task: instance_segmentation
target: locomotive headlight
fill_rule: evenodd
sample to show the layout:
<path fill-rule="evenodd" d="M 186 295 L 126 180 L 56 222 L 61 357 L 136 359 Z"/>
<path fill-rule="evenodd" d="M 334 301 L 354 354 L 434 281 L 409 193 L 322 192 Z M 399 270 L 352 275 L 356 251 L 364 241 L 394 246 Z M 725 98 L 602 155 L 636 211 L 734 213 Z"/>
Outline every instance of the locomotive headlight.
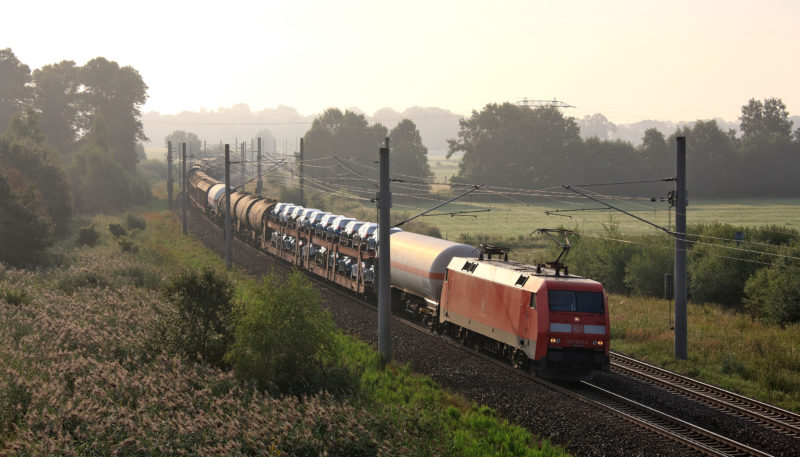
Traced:
<path fill-rule="evenodd" d="M 551 338 L 550 341 L 551 344 L 557 344 L 561 343 L 561 342 L 560 338 Z"/>
<path fill-rule="evenodd" d="M 604 341 L 602 340 L 595 340 L 594 342 L 593 340 L 593 345 L 602 347 L 603 345 L 604 347 Z"/>

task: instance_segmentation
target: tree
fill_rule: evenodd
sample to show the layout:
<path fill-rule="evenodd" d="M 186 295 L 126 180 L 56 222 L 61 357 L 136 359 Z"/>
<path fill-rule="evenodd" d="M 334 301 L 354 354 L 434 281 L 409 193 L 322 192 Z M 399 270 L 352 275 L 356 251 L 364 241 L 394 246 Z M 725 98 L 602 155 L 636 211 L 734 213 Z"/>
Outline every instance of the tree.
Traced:
<path fill-rule="evenodd" d="M 739 158 L 730 136 L 719 128 L 716 120 L 699 120 L 691 127 L 679 128 L 670 139 L 670 145 L 668 149 L 675 150 L 675 138 L 684 135 L 687 139 L 687 182 L 691 183 L 692 194 L 716 197 L 724 197 L 743 193 L 748 183 L 737 177 Z"/>
<path fill-rule="evenodd" d="M 403 175 L 406 177 L 418 178 L 424 180 L 428 180 L 433 178 L 433 174 L 430 169 L 427 156 L 428 150 L 422 143 L 421 135 L 415 124 L 410 119 L 404 119 L 389 133 L 391 150 L 390 170 L 393 175 Z M 429 184 L 425 183 L 424 187 L 428 190 Z"/>
<path fill-rule="evenodd" d="M 20 111 L 30 102 L 31 96 L 31 90 L 29 86 L 31 79 L 30 68 L 19 61 L 10 48 L 0 50 L 0 134 L 4 132 L 9 126 L 12 116 Z"/>
<path fill-rule="evenodd" d="M 176 130 L 166 137 L 164 141 L 165 148 L 169 142 L 172 142 L 173 150 L 173 158 L 179 157 L 174 154 L 181 154 L 181 144 L 185 142 L 187 145 L 187 155 L 191 153 L 197 156 L 202 152 L 202 142 L 195 133 L 183 131 L 184 130 Z"/>
<path fill-rule="evenodd" d="M 557 108 L 549 106 L 532 109 L 508 103 L 486 105 L 481 112 L 473 111 L 472 116 L 461 120 L 457 139 L 449 140 L 448 158 L 458 152 L 464 152 L 457 176 L 452 177 L 454 181 L 530 188 L 560 184 L 574 169 L 574 163 L 584 150 L 577 125 L 573 118 L 565 118 Z"/>
<path fill-rule="evenodd" d="M 645 162 L 644 168 L 651 174 L 663 174 L 665 177 L 671 175 L 674 171 L 674 155 L 670 153 L 664 134 L 655 128 L 649 128 L 644 133 L 640 150 L 642 158 Z"/>
<path fill-rule="evenodd" d="M 115 152 L 111 145 L 109 130 L 102 115 L 98 114 L 95 118 L 91 129 L 76 152 L 70 171 L 75 199 L 75 208 L 82 213 L 98 213 L 126 207 L 133 201 L 132 194 L 132 173 L 126 172 L 117 161 Z"/>
<path fill-rule="evenodd" d="M 600 113 L 597 113 L 591 116 L 587 115 L 579 122 L 581 135 L 584 138 L 596 137 L 602 140 L 611 140 L 617 132 L 617 126 Z"/>
<path fill-rule="evenodd" d="M 304 173 L 310 177 L 328 179 L 328 189 L 339 188 L 347 188 L 352 191 L 374 190 L 373 182 L 377 181 L 377 175 L 372 166 L 388 132 L 385 126 L 378 123 L 370 125 L 364 115 L 349 111 L 342 112 L 336 108 L 330 108 L 313 121 L 311 129 L 305 134 L 304 161 L 313 163 L 313 167 L 304 167 Z"/>
<path fill-rule="evenodd" d="M 255 134 L 255 138 L 261 138 L 262 144 L 262 160 L 264 160 L 269 153 L 273 155 L 276 153 L 275 148 L 275 139 L 272 133 L 269 129 L 265 128 L 260 130 Z"/>
<path fill-rule="evenodd" d="M 39 257 L 46 247 L 52 244 L 52 224 L 44 217 L 35 210 L 34 193 L 35 189 L 29 187 L 24 189 L 13 189 L 9 182 L 9 178 L 2 172 L 0 172 L 0 195 L 4 196 L 0 201 L 0 262 L 5 262 L 16 266 L 20 266 L 37 261 Z"/>
<path fill-rule="evenodd" d="M 9 134 L 18 139 L 26 139 L 38 145 L 44 145 L 45 138 L 39 126 L 39 115 L 33 108 L 28 107 L 13 116 L 10 125 Z"/>
<path fill-rule="evenodd" d="M 73 205 L 68 178 L 57 159 L 41 143 L 41 135 L 36 124 L 36 115 L 31 109 L 26 116 L 19 115 L 14 118 L 12 134 L 0 137 L 0 169 L 5 171 L 9 184 L 14 192 L 21 191 L 26 195 L 25 205 L 53 225 L 55 235 L 62 236 L 68 232 L 72 215 Z"/>
<path fill-rule="evenodd" d="M 790 137 L 793 122 L 788 119 L 788 113 L 785 105 L 780 98 L 769 98 L 762 101 L 750 99 L 747 104 L 742 107 L 742 114 L 739 119 L 743 137 L 746 140 L 762 135 L 786 138 Z"/>
<path fill-rule="evenodd" d="M 573 162 L 581 164 L 567 172 L 567 176 L 574 180 L 582 182 L 617 181 L 625 181 L 645 174 L 643 168 L 645 164 L 634 147 L 630 142 L 622 140 L 601 140 L 596 137 L 585 139 L 583 154 L 574 158 Z M 611 193 L 624 193 L 630 191 L 631 187 L 623 186 L 615 186 L 607 189 Z"/>
<path fill-rule="evenodd" d="M 48 65 L 33 71 L 33 80 L 34 106 L 40 114 L 40 126 L 48 144 L 52 146 L 60 156 L 62 163 L 69 164 L 75 147 L 81 120 L 80 69 L 74 62 L 65 60 L 57 64 Z"/>
<path fill-rule="evenodd" d="M 763 101 L 752 99 L 742 108 L 741 127 L 743 134 L 740 148 L 742 183 L 746 184 L 751 194 L 796 196 L 800 189 L 800 182 L 796 179 L 800 170 L 800 143 L 793 141 L 791 129 L 793 122 L 789 120 L 785 105 L 779 98 L 770 98 Z"/>
<path fill-rule="evenodd" d="M 108 127 L 109 139 L 114 146 L 114 157 L 123 169 L 129 172 L 135 171 L 137 162 L 136 145 L 137 141 L 150 141 L 144 134 L 141 118 L 141 107 L 147 99 L 147 88 L 138 71 L 129 66 L 121 67 L 115 62 L 99 57 L 89 61 L 81 70 L 81 80 L 84 88 L 83 95 L 87 109 L 85 120 L 93 120 L 96 114 L 102 114 Z"/>

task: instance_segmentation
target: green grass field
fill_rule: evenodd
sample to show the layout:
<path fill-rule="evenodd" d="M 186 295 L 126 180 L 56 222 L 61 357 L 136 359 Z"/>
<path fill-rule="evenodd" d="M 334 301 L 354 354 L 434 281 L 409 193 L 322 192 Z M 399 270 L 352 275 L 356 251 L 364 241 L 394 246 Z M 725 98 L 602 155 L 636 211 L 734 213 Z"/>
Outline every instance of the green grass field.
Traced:
<path fill-rule="evenodd" d="M 590 234 L 604 234 L 603 226 L 613 221 L 623 235 L 636 235 L 656 233 L 657 229 L 620 212 L 608 210 L 589 211 L 585 209 L 600 208 L 599 204 L 587 200 L 581 201 L 540 200 L 529 204 L 513 202 L 474 202 L 467 196 L 465 201 L 451 203 L 434 212 L 441 213 L 484 210 L 480 212 L 451 216 L 422 217 L 423 222 L 438 227 L 446 239 L 454 239 L 461 234 L 489 234 L 499 237 L 512 237 L 527 236 L 539 228 L 552 228 L 561 226 Z M 687 210 L 687 223 L 691 225 L 717 222 L 735 225 L 754 226 L 772 224 L 800 230 L 800 199 L 765 199 L 742 201 L 692 201 Z M 610 203 L 662 227 L 674 226 L 674 214 L 670 214 L 666 203 L 652 203 L 648 201 L 639 203 L 623 202 Z M 394 210 L 415 214 L 434 206 L 434 202 L 418 200 L 395 205 Z M 583 211 L 565 211 L 578 209 Z"/>

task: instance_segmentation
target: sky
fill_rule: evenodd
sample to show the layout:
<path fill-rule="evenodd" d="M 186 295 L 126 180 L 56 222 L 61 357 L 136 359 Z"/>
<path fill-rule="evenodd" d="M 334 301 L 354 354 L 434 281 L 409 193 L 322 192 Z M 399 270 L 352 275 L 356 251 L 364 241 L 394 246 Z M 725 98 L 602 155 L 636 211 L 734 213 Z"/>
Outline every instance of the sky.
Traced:
<path fill-rule="evenodd" d="M 436 107 L 467 115 L 489 103 L 517 102 L 525 98 L 561 101 L 574 106 L 563 112 L 577 118 L 600 112 L 617 124 L 642 120 L 685 121 L 718 118 L 734 122 L 749 99 L 781 98 L 792 116 L 800 111 L 800 0 L 541 1 L 335 0 L 278 0 L 209 2 L 174 0 L 122 2 L 29 0 L 9 2 L 3 6 L 4 21 L 0 31 L 0 49 L 10 47 L 19 60 L 33 68 L 70 59 L 81 65 L 98 55 L 137 69 L 148 86 L 149 99 L 141 110 L 172 114 L 183 111 L 214 110 L 245 102 L 254 111 L 286 105 L 305 115 L 318 113 L 329 107 L 358 108 L 370 115 L 384 106 L 400 111 L 413 106 Z"/>

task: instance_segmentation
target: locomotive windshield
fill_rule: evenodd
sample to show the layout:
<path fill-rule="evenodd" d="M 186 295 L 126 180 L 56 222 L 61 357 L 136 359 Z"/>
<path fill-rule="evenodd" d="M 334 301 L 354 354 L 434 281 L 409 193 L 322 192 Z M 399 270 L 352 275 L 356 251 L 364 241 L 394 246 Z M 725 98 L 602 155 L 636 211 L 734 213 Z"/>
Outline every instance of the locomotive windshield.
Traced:
<path fill-rule="evenodd" d="M 602 314 L 604 311 L 604 300 L 603 293 L 599 292 L 567 291 L 565 290 L 548 290 L 549 310 L 554 311 L 580 312 L 587 313 L 597 313 Z"/>

